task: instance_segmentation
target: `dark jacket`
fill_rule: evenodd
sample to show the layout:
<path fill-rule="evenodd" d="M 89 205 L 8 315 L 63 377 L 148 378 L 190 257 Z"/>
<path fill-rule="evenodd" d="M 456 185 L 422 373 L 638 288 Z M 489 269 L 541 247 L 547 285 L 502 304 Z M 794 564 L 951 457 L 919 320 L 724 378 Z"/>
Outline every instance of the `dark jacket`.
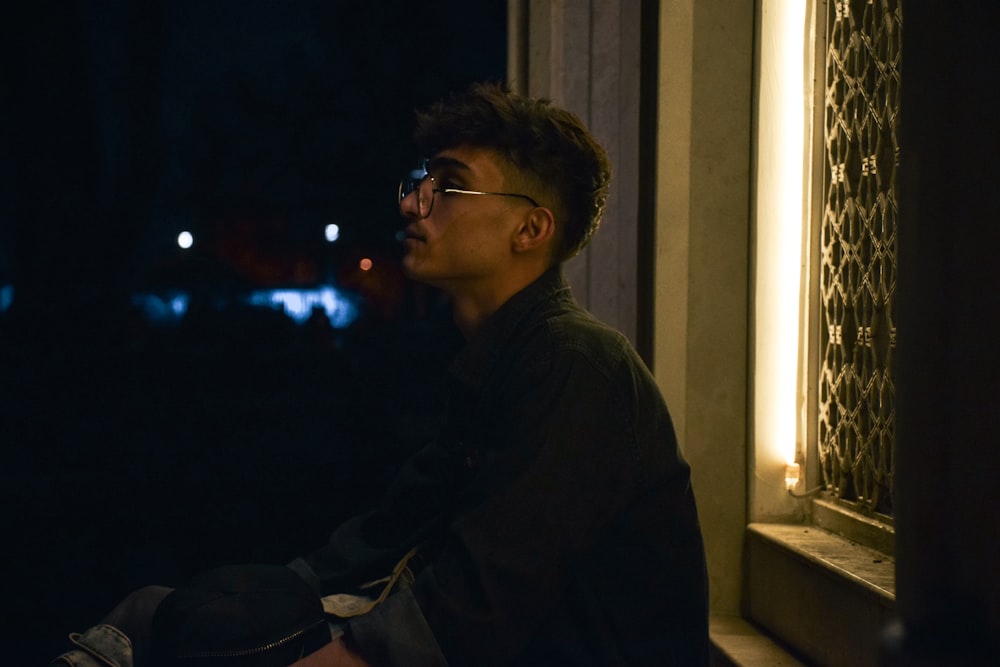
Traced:
<path fill-rule="evenodd" d="M 574 301 L 560 271 L 554 268 L 506 303 L 467 344 L 451 366 L 452 391 L 445 426 L 439 436 L 410 460 L 389 490 L 381 508 L 341 525 L 326 546 L 295 565 L 329 594 L 345 590 L 366 579 L 383 576 L 411 545 L 421 543 L 413 585 L 399 590 L 375 610 L 350 621 L 350 631 L 366 657 L 377 666 L 441 664 L 441 653 L 450 665 L 707 665 L 707 582 L 704 551 L 687 465 L 679 450 L 667 408 L 650 373 L 625 338 L 584 311 Z"/>

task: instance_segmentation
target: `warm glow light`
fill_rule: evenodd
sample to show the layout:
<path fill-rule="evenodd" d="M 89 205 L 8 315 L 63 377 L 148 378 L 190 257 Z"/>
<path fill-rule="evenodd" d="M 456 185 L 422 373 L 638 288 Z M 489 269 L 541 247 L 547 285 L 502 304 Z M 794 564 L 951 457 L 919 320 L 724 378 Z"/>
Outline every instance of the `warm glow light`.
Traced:
<path fill-rule="evenodd" d="M 786 466 L 785 478 L 786 490 L 793 490 L 796 486 L 798 484 L 800 472 L 800 467 L 798 463 L 791 463 Z"/>
<path fill-rule="evenodd" d="M 804 82 L 806 78 L 806 3 L 799 0 L 765 0 L 762 4 L 761 61 L 757 171 L 755 294 L 755 442 L 760 455 L 757 460 L 758 470 L 786 463 L 786 487 L 793 468 L 798 482 L 798 466 L 795 462 L 797 436 L 800 310 L 800 293 L 803 257 L 802 252 L 806 194 L 805 164 L 807 153 L 805 121 L 809 107 Z"/>
<path fill-rule="evenodd" d="M 177 243 L 180 248 L 185 249 L 192 247 L 194 239 L 192 234 L 187 231 L 183 231 L 178 235 L 177 239 Z"/>
<path fill-rule="evenodd" d="M 363 271 L 368 271 L 372 268 L 373 264 L 371 258 L 363 258 L 359 263 L 359 268 Z"/>

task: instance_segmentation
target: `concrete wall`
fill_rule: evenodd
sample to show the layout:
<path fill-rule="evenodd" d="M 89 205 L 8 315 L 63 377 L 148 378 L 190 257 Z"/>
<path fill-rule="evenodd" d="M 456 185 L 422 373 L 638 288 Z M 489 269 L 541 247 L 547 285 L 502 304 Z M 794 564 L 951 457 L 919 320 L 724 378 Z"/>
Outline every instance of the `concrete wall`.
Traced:
<path fill-rule="evenodd" d="M 660 74 L 656 228 L 655 371 L 673 413 L 684 450 L 692 465 L 709 562 L 711 610 L 715 613 L 739 613 L 743 532 L 746 525 L 748 279 L 751 109 L 754 9 L 753 0 L 665 0 L 660 3 Z"/>

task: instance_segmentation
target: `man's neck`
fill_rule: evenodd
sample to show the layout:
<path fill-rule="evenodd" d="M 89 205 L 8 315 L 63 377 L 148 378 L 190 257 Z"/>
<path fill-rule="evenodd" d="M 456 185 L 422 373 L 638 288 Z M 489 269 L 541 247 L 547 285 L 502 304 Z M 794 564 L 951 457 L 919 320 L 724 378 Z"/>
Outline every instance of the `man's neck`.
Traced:
<path fill-rule="evenodd" d="M 465 339 L 471 338 L 493 314 L 511 298 L 539 278 L 547 269 L 543 267 L 538 270 L 508 273 L 502 282 L 495 281 L 489 285 L 475 289 L 465 289 L 445 290 L 451 297 L 453 320 Z"/>

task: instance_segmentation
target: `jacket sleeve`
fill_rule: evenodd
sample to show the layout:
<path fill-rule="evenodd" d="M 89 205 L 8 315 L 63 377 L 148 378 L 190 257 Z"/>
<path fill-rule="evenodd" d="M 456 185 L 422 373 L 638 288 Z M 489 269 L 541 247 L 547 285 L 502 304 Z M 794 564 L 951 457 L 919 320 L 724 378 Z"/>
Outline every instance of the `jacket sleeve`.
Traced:
<path fill-rule="evenodd" d="M 354 517 L 339 525 L 324 546 L 287 564 L 304 578 L 321 595 L 346 592 L 365 582 L 385 576 L 403 556 L 439 525 L 443 506 L 451 495 L 458 466 L 448 441 L 438 438 L 413 455 L 396 476 L 378 508 Z"/>

